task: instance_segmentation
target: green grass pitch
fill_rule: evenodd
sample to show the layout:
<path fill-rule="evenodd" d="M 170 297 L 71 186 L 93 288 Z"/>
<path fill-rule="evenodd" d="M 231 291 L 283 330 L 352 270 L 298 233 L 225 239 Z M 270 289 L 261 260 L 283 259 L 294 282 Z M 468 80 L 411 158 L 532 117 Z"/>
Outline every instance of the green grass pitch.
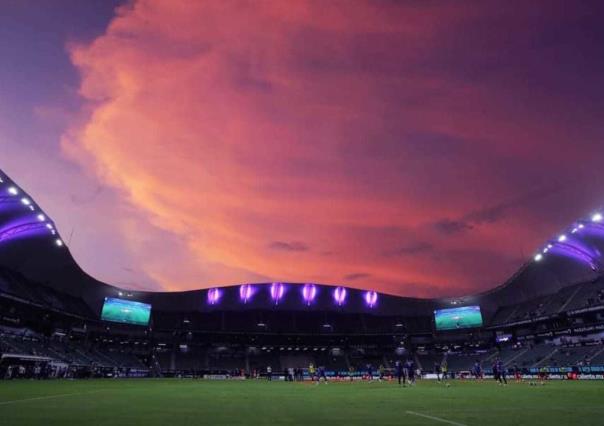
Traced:
<path fill-rule="evenodd" d="M 322 384 L 251 381 L 209 381 L 186 379 L 107 379 L 103 380 L 55 381 L 0 381 L 0 422 L 2 426 L 25 425 L 108 425 L 270 425 L 447 425 L 487 426 L 508 425 L 604 425 L 604 382 L 549 382 L 544 387 L 512 383 L 506 387 L 499 387 L 493 382 L 453 382 L 449 388 L 429 380 L 422 381 L 412 388 L 400 388 L 393 382 L 349 382 Z"/>

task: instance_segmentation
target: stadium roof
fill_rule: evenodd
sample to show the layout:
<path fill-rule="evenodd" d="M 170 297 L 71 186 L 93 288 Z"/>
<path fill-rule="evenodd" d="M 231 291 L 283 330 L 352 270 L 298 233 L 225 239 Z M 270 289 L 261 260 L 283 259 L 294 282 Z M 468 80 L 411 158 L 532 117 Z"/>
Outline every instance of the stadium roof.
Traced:
<path fill-rule="evenodd" d="M 285 309 L 303 308 L 312 306 L 352 309 L 400 310 L 402 306 L 411 313 L 416 310 L 418 314 L 435 307 L 476 304 L 494 309 L 498 306 L 508 305 L 553 292 L 572 284 L 593 279 L 600 275 L 602 267 L 602 251 L 604 247 L 604 219 L 601 212 L 594 212 L 588 217 L 579 220 L 545 242 L 525 264 L 502 285 L 484 293 L 455 298 L 426 299 L 408 298 L 379 294 L 373 291 L 306 283 L 293 284 L 283 283 L 244 284 L 184 292 L 148 292 L 123 289 L 94 279 L 78 266 L 52 220 L 27 192 L 0 170 L 0 266 L 19 272 L 28 278 L 89 300 L 99 300 L 107 296 L 126 296 L 138 300 L 149 300 L 166 306 L 191 307 L 197 306 L 202 309 L 213 309 L 217 307 L 240 309 L 257 306 L 257 302 Z M 198 297 L 189 297 L 198 293 Z"/>

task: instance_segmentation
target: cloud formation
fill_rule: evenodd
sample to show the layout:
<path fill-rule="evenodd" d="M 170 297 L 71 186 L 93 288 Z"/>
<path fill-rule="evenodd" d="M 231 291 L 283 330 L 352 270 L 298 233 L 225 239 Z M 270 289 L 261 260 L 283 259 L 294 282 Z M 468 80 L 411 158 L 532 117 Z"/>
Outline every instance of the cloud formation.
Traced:
<path fill-rule="evenodd" d="M 568 78 L 562 71 L 551 71 L 550 36 L 568 16 L 554 3 L 545 15 L 526 4 L 519 20 L 517 8 L 462 2 L 327 2 L 138 0 L 118 9 L 105 34 L 90 43 L 70 46 L 71 59 L 81 76 L 80 93 L 88 107 L 62 140 L 63 151 L 103 185 L 114 189 L 128 212 L 114 218 L 126 245 L 139 261 L 135 268 L 166 289 L 176 290 L 262 280 L 341 283 L 405 295 L 455 294 L 486 289 L 504 281 L 521 264 L 515 262 L 531 252 L 557 224 L 584 212 L 568 208 L 547 222 L 531 227 L 540 211 L 560 199 L 557 191 L 535 194 L 552 183 L 551 171 L 583 181 L 600 172 L 594 170 L 578 175 L 568 163 L 596 164 L 581 151 L 602 132 L 581 124 L 583 110 L 566 108 L 558 93 L 542 90 Z M 599 103 L 577 91 L 577 106 Z M 583 198 L 572 198 L 583 207 L 594 193 L 586 189 Z M 558 55 L 573 56 L 573 49 L 562 47 Z M 573 27 L 582 38 L 580 21 Z M 541 87 L 531 84 L 541 76 Z M 558 151 L 544 156 L 555 145 Z"/>
<path fill-rule="evenodd" d="M 274 241 L 269 244 L 270 248 L 277 250 L 297 252 L 309 250 L 308 246 L 301 242 L 293 241 L 294 242 Z"/>

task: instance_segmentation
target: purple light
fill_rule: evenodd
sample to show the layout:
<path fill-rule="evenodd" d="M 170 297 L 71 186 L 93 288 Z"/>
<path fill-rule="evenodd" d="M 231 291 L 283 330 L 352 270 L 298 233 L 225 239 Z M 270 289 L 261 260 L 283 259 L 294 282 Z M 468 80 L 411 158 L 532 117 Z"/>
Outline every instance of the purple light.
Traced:
<path fill-rule="evenodd" d="M 283 296 L 285 291 L 285 287 L 284 284 L 280 283 L 273 283 L 271 286 L 270 291 L 272 300 L 277 304 L 279 303 Z"/>
<path fill-rule="evenodd" d="M 344 302 L 346 298 L 347 294 L 346 288 L 342 287 L 337 287 L 334 291 L 333 296 L 335 301 L 338 306 L 341 306 Z"/>
<path fill-rule="evenodd" d="M 551 251 L 557 254 L 583 262 L 587 264 L 591 269 L 595 271 L 599 269 L 596 257 L 595 259 L 592 254 L 584 251 L 584 250 L 573 245 L 566 243 L 556 243 L 551 249 Z"/>
<path fill-rule="evenodd" d="M 254 293 L 254 289 L 253 285 L 245 284 L 240 286 L 239 292 L 240 296 L 240 299 L 244 304 L 248 302 L 252 297 Z"/>
<path fill-rule="evenodd" d="M 0 193 L 0 210 L 3 211 L 11 211 L 21 206 L 19 202 L 19 199 L 13 196 L 8 195 L 4 195 Z M 29 206 L 32 207 L 34 206 Z"/>
<path fill-rule="evenodd" d="M 213 288 L 209 289 L 207 294 L 208 304 L 213 305 L 217 304 L 221 298 L 222 294 L 221 290 L 217 288 Z"/>
<path fill-rule="evenodd" d="M 308 305 L 310 305 L 314 300 L 317 294 L 317 289 L 315 285 L 311 284 L 305 284 L 302 289 L 302 293 L 304 302 Z"/>
<path fill-rule="evenodd" d="M 364 296 L 366 304 L 371 308 L 374 307 L 377 301 L 378 296 L 377 292 L 373 291 L 367 291 Z"/>
<path fill-rule="evenodd" d="M 3 242 L 12 240 L 32 237 L 46 234 L 48 231 L 45 229 L 44 224 L 34 220 L 29 216 L 24 216 L 12 221 L 5 223 L 0 226 L 0 243 Z"/>
<path fill-rule="evenodd" d="M 0 243 L 3 242 L 15 239 L 32 237 L 46 233 L 43 227 L 38 223 L 24 223 L 26 224 L 19 225 L 9 228 L 3 228 L 0 232 Z"/>

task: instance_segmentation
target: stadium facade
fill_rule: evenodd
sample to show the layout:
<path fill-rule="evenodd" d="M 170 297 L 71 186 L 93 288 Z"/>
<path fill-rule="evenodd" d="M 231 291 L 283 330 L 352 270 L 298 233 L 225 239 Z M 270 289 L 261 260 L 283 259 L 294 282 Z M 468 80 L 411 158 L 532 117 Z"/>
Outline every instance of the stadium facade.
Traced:
<path fill-rule="evenodd" d="M 598 213 L 576 222 L 543 245 L 507 282 L 487 292 L 462 297 L 426 299 L 393 296 L 372 291 L 313 283 L 249 283 L 183 292 L 146 292 L 120 288 L 94 279 L 78 266 L 50 216 L 14 181 L 0 170 L 0 350 L 4 367 L 19 362 L 64 365 L 80 374 L 105 374 L 116 369 L 127 369 L 129 375 L 205 374 L 236 370 L 250 374 L 264 371 L 269 364 L 276 372 L 292 366 L 305 367 L 310 363 L 325 364 L 333 374 L 361 369 L 368 365 L 391 367 L 396 358 L 412 357 L 424 372 L 447 359 L 453 371 L 466 372 L 477 359 L 487 364 L 500 356 L 509 368 L 514 365 L 528 373 L 546 366 L 556 372 L 581 371 L 600 374 L 604 369 L 604 349 L 601 332 L 604 328 L 604 281 L 601 275 L 601 253 L 604 248 L 604 220 Z"/>

